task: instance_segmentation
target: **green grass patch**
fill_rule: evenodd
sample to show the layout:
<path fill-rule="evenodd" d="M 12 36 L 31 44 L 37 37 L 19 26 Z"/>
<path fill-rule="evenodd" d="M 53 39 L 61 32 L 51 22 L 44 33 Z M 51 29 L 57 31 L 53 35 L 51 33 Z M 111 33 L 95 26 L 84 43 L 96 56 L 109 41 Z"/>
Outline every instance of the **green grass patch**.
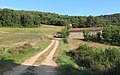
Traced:
<path fill-rule="evenodd" d="M 55 60 L 58 64 L 60 69 L 63 74 L 64 75 L 90 75 L 88 72 L 88 71 L 81 67 L 79 67 L 71 57 L 66 55 L 66 51 L 67 53 L 69 51 L 68 44 L 67 44 L 62 41 L 60 41 L 60 45 L 58 49 L 58 51 L 55 57 Z"/>

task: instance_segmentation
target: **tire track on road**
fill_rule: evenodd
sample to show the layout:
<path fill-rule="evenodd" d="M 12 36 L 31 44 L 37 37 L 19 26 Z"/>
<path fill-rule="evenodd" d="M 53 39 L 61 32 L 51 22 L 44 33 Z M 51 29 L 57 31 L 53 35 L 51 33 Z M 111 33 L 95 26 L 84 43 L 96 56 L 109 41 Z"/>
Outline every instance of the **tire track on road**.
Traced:
<path fill-rule="evenodd" d="M 24 74 L 24 72 L 28 67 L 33 66 L 33 65 L 40 56 L 41 56 L 46 52 L 54 45 L 55 41 L 56 40 L 52 40 L 51 44 L 44 50 L 36 55 L 26 60 L 18 66 L 15 67 L 8 71 L 3 73 L 2 75 L 21 75 L 23 72 Z"/>

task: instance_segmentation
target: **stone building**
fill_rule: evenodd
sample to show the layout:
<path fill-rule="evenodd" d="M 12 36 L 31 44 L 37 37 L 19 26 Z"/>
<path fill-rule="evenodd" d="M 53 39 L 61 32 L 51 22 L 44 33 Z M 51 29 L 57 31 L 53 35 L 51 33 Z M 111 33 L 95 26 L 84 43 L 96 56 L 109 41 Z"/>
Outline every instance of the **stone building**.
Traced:
<path fill-rule="evenodd" d="M 90 35 L 95 35 L 99 32 L 102 33 L 103 28 L 99 27 L 94 27 L 92 28 L 70 28 L 69 30 L 69 34 L 70 32 L 69 38 L 75 38 L 80 39 L 84 39 L 83 31 L 87 30 L 88 32 L 89 30 Z"/>

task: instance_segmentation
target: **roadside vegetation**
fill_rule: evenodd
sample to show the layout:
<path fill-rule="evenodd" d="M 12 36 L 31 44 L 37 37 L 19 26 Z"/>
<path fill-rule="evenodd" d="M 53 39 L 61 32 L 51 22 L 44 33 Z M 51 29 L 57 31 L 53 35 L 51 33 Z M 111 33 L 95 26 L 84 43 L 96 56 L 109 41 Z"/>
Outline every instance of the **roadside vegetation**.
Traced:
<path fill-rule="evenodd" d="M 63 38 L 60 43 L 60 48 L 59 46 L 57 54 L 58 53 L 55 58 L 56 61 L 59 65 L 60 70 L 62 71 L 63 75 L 98 75 L 118 75 L 120 74 L 119 70 L 120 68 L 119 63 L 120 65 L 120 54 L 119 39 L 119 26 L 113 26 L 109 27 L 105 27 L 103 31 L 103 33 L 97 33 L 97 35 L 95 36 L 91 36 L 89 32 L 90 31 L 84 31 L 84 41 L 76 39 L 70 39 L 66 37 L 69 36 L 69 32 L 66 31 L 68 31 L 66 27 L 63 29 L 62 29 L 61 33 Z M 96 42 L 96 43 L 90 42 L 92 41 Z M 111 46 L 113 45 L 118 45 L 116 46 Z M 101 43 L 105 43 L 103 44 L 99 44 Z M 108 41 L 109 39 L 109 43 Z M 66 42 L 67 40 L 67 44 Z M 98 41 L 99 43 L 97 43 Z M 107 46 L 106 44 L 107 42 Z M 118 41 L 115 41 L 116 40 Z M 88 42 L 85 42 L 86 41 Z M 109 45 L 110 44 L 112 45 Z"/>
<path fill-rule="evenodd" d="M 42 41 L 37 44 L 33 45 L 29 44 L 31 43 L 26 43 L 20 46 L 14 47 L 4 47 L 0 48 L 0 71 L 5 70 L 3 69 L 7 69 L 10 67 L 6 67 L 12 64 L 19 64 L 20 63 L 29 57 L 30 57 L 41 51 L 45 48 L 50 44 L 50 40 L 46 38 L 45 37 Z"/>
<path fill-rule="evenodd" d="M 120 73 L 119 68 L 120 70 L 120 65 L 119 67 L 120 61 L 120 49 L 110 48 L 103 49 L 91 47 L 89 47 L 85 45 L 81 45 L 81 46 L 74 50 L 67 53 L 67 55 L 71 57 L 73 61 L 74 59 L 75 63 L 81 67 L 83 67 L 84 71 L 85 69 L 88 70 L 89 74 L 90 75 L 98 75 L 96 74 L 101 75 L 119 75 Z"/>
<path fill-rule="evenodd" d="M 97 43 L 92 46 L 92 48 L 90 44 L 85 45 L 84 43 L 84 45 L 80 44 L 82 45 L 77 45 L 77 47 L 75 47 L 71 46 L 71 42 L 72 44 L 72 45 L 76 46 L 76 44 L 73 44 L 73 40 L 72 43 L 70 39 L 68 41 L 69 43 L 68 44 L 63 42 L 63 40 L 61 40 L 60 45 L 58 49 L 58 52 L 56 54 L 55 59 L 58 64 L 61 71 L 62 71 L 63 75 L 98 75 L 96 74 L 101 75 L 118 75 L 120 74 L 119 70 L 120 68 L 119 63 L 120 65 L 120 48 L 118 47 L 111 46 L 110 48 L 110 46 L 106 47 L 108 45 L 101 47 L 97 47 Z M 71 48 L 72 47 L 74 48 Z"/>
<path fill-rule="evenodd" d="M 58 63 L 59 67 L 59 69 L 62 73 L 62 75 L 77 75 L 81 72 L 79 72 L 79 66 L 73 61 L 75 60 L 72 60 L 69 56 L 65 55 L 67 54 L 65 53 L 69 51 L 68 46 L 68 44 L 66 43 L 64 43 L 63 39 L 62 41 L 61 39 L 60 44 L 58 48 L 57 52 L 54 58 L 54 60 Z"/>

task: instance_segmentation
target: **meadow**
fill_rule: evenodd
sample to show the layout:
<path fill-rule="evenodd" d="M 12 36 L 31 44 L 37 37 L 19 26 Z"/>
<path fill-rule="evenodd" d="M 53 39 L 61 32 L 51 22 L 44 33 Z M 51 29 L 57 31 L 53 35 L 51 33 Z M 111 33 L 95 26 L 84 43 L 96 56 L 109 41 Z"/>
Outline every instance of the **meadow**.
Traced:
<path fill-rule="evenodd" d="M 42 25 L 41 27 L 37 28 L 0 28 L 0 46 L 8 46 L 17 44 L 25 42 L 33 42 L 34 43 L 39 40 L 43 38 L 44 37 L 51 38 L 54 36 L 52 35 L 56 33 L 55 32 L 60 30 L 62 28 L 60 27 L 54 26 Z"/>
<path fill-rule="evenodd" d="M 8 65 L 9 67 L 12 63 L 16 63 L 18 64 L 25 60 L 26 59 L 32 56 L 41 51 L 49 45 L 54 34 L 62 28 L 62 27 L 53 26 L 47 25 L 42 25 L 41 27 L 37 28 L 12 28 L 6 27 L 8 28 L 4 27 L 0 28 L 0 71 L 5 70 L 3 69 L 8 69 Z"/>

